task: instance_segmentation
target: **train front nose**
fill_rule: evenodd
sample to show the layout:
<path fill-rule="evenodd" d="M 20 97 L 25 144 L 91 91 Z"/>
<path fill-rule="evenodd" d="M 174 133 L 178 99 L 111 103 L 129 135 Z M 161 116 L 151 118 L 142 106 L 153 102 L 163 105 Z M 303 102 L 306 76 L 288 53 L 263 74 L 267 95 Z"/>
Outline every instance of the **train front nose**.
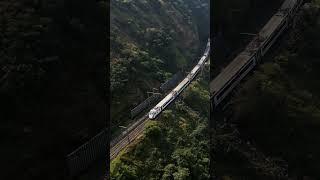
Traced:
<path fill-rule="evenodd" d="M 149 112 L 148 116 L 149 118 L 150 119 L 154 119 L 157 113 L 157 111 L 153 109 Z"/>
<path fill-rule="evenodd" d="M 154 119 L 155 117 L 153 112 L 150 112 L 148 115 L 149 119 Z"/>

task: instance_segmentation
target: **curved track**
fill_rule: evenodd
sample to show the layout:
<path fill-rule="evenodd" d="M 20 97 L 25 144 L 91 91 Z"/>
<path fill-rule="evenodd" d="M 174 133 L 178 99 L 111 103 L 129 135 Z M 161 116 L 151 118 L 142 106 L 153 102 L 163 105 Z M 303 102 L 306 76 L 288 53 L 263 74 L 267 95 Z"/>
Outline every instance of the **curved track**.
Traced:
<path fill-rule="evenodd" d="M 140 135 L 141 135 L 144 129 L 146 123 L 150 120 L 148 117 L 149 113 L 147 113 L 137 121 L 130 127 L 119 136 L 110 143 L 110 160 L 112 160 L 126 147 Z M 204 54 L 199 61 L 194 67 L 192 71 L 185 77 L 189 79 L 189 80 L 187 84 L 185 84 L 182 88 L 181 84 L 186 80 L 184 79 L 175 87 L 173 91 L 178 91 L 175 89 L 179 88 L 179 92 L 177 95 L 173 96 L 171 95 L 172 91 L 159 102 L 161 102 L 168 98 L 169 94 L 170 95 L 172 96 L 168 101 L 158 114 L 160 114 L 165 108 L 166 107 L 177 98 L 179 93 L 183 91 L 190 83 L 200 71 L 200 66 L 204 66 L 205 62 L 209 59 L 210 47 L 210 40 L 209 38 Z M 198 71 L 194 71 L 195 67 Z"/>

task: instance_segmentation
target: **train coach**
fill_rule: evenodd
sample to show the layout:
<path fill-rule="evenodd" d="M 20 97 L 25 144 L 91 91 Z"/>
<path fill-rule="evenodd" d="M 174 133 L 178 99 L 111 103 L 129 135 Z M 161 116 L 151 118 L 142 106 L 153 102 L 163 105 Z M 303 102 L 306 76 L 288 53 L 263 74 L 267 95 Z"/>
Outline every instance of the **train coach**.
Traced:
<path fill-rule="evenodd" d="M 212 103 L 212 108 L 218 106 L 224 99 L 255 66 L 261 61 L 261 57 L 263 57 L 281 34 L 289 25 L 298 9 L 301 5 L 303 1 L 301 0 L 285 0 L 281 7 L 278 11 L 268 22 L 262 29 L 259 33 L 239 55 L 225 68 L 222 71 L 214 80 L 210 82 L 210 98 Z"/>
<path fill-rule="evenodd" d="M 185 78 L 163 99 L 153 108 L 150 110 L 148 115 L 149 119 L 155 119 L 171 102 L 187 87 L 196 76 L 199 72 L 201 68 L 204 64 L 205 62 L 208 58 L 210 50 L 210 39 L 208 39 L 208 43 L 207 43 L 205 51 L 203 56 L 202 56 L 197 64 Z"/>

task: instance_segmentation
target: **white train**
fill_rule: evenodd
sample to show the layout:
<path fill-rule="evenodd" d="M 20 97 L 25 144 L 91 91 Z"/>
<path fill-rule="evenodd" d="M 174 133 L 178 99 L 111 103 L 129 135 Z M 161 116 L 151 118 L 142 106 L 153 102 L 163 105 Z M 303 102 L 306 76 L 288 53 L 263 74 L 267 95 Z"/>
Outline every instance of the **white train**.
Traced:
<path fill-rule="evenodd" d="M 222 71 L 214 80 L 210 82 L 210 98 L 212 103 L 211 107 L 214 108 L 232 91 L 234 87 L 238 85 L 241 80 L 259 63 L 261 59 L 266 53 L 285 29 L 289 27 L 290 22 L 292 22 L 292 19 L 303 2 L 303 0 L 285 0 L 278 12 L 274 15 L 262 29 L 259 33 L 239 55 L 225 68 Z"/>
<path fill-rule="evenodd" d="M 206 48 L 203 55 L 197 64 L 185 78 L 163 99 L 153 108 L 150 111 L 148 115 L 149 115 L 149 119 L 153 119 L 157 117 L 162 111 L 164 109 L 184 90 L 190 83 L 195 77 L 197 75 L 201 68 L 205 63 L 208 58 L 210 50 L 210 39 L 209 37 L 208 42 Z"/>

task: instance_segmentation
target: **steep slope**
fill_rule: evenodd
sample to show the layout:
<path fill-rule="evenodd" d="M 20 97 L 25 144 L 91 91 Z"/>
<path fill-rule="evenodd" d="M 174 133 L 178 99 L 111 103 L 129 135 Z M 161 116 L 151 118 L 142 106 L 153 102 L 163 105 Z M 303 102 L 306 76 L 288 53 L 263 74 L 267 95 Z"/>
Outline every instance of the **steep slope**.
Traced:
<path fill-rule="evenodd" d="M 158 87 L 163 82 L 170 77 L 180 69 L 190 65 L 200 53 L 200 49 L 207 40 L 209 33 L 209 0 L 196 1 L 152 0 L 148 1 L 144 0 L 129 1 L 131 0 L 111 0 L 111 45 L 110 49 L 111 61 L 110 67 L 111 69 L 110 78 L 111 82 L 110 86 L 112 95 L 111 113 L 112 125 L 113 129 L 130 118 L 130 109 L 146 98 L 146 92 Z"/>
<path fill-rule="evenodd" d="M 204 69 L 207 73 L 205 77 L 201 77 L 191 83 L 189 87 L 181 94 L 181 98 L 173 103 L 159 116 L 159 120 L 148 122 L 143 135 L 140 139 L 138 143 L 132 145 L 111 163 L 111 179 L 209 179 L 209 166 L 210 162 L 209 155 L 209 148 L 210 148 L 208 127 L 209 105 L 208 91 L 209 69 Z"/>

